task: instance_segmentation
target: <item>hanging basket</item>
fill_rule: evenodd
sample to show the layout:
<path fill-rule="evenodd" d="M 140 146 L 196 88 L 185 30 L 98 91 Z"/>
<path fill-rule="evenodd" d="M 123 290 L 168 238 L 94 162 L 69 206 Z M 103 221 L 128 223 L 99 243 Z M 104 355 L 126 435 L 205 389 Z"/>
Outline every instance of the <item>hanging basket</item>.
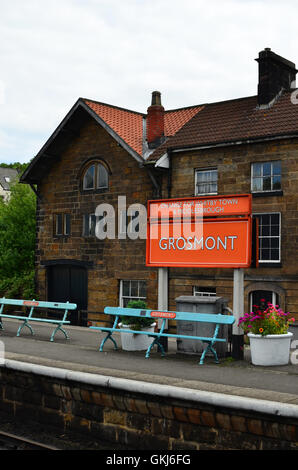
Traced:
<path fill-rule="evenodd" d="M 273 335 L 268 335 L 264 336 L 251 333 L 247 333 L 250 341 L 251 360 L 254 365 L 270 366 L 281 365 L 285 365 L 289 363 L 290 349 L 291 339 L 293 334 L 289 332 L 285 334 Z"/>

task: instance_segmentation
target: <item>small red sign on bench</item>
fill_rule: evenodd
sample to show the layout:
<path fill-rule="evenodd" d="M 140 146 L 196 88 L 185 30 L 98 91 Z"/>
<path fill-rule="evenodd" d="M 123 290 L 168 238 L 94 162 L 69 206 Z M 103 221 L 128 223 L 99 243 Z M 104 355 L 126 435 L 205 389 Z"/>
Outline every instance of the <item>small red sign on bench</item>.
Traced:
<path fill-rule="evenodd" d="M 23 305 L 30 306 L 38 306 L 39 304 L 39 302 L 35 301 L 23 301 Z"/>
<path fill-rule="evenodd" d="M 176 317 L 176 313 L 174 312 L 168 312 L 156 311 L 152 311 L 151 313 L 151 317 L 158 318 L 168 318 L 172 319 Z"/>

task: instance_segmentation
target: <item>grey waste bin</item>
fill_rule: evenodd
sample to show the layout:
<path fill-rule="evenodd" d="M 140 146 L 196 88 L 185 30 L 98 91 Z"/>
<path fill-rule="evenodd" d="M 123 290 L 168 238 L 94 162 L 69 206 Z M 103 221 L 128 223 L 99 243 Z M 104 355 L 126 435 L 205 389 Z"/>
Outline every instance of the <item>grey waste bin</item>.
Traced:
<path fill-rule="evenodd" d="M 192 312 L 195 316 L 201 313 L 215 314 L 228 313 L 224 311 L 227 304 L 227 299 L 220 297 L 213 296 L 209 297 L 189 296 L 181 296 L 176 299 L 176 311 Z M 177 324 L 177 333 L 184 335 L 204 336 L 208 337 L 213 336 L 215 325 L 211 324 L 207 324 L 188 321 L 179 321 Z M 206 344 L 199 340 L 187 339 L 182 338 L 177 340 L 177 351 L 182 353 L 191 354 L 200 354 L 206 346 Z M 229 335 L 228 326 L 222 324 L 219 331 L 218 337 L 227 339 L 225 343 L 221 342 L 215 343 L 215 348 L 219 357 L 224 357 L 228 351 L 228 341 Z"/>

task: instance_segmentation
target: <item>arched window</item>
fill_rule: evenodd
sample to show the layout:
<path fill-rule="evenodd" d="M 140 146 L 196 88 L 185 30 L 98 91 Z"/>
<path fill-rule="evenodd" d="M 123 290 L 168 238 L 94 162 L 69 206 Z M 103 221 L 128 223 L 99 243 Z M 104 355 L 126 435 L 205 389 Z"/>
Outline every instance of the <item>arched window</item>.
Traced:
<path fill-rule="evenodd" d="M 83 190 L 90 191 L 88 190 L 107 189 L 109 182 L 108 171 L 102 163 L 98 162 L 94 162 L 89 165 L 83 174 Z"/>
<path fill-rule="evenodd" d="M 258 306 L 259 307 L 267 308 L 268 303 L 270 303 L 274 305 L 279 305 L 279 298 L 278 294 L 274 291 L 264 290 L 256 290 L 251 292 L 250 293 L 250 311 L 256 311 Z"/>
<path fill-rule="evenodd" d="M 285 311 L 285 290 L 281 286 L 276 283 L 272 282 L 259 281 L 257 282 L 253 282 L 249 284 L 245 288 L 245 304 L 245 312 L 248 308 L 251 311 L 255 311 L 255 305 L 262 306 L 267 306 L 268 302 L 272 303 L 273 305 L 277 305 Z"/>

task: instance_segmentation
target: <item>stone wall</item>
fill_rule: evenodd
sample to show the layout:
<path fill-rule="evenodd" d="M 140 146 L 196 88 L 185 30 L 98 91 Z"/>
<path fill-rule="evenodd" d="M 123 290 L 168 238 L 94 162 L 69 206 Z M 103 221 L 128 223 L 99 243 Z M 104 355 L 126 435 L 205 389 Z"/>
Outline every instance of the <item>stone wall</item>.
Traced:
<path fill-rule="evenodd" d="M 128 237 L 124 239 L 118 239 L 118 196 L 125 196 L 127 209 L 131 204 L 139 203 L 146 206 L 147 200 L 153 197 L 153 186 L 147 171 L 130 155 L 101 127 L 94 120 L 90 120 L 81 130 L 79 135 L 75 138 L 47 174 L 38 188 L 40 198 L 37 209 L 36 274 L 37 293 L 41 299 L 47 299 L 47 273 L 44 263 L 59 260 L 74 260 L 84 263 L 88 266 L 88 311 L 102 312 L 107 305 L 119 306 L 119 282 L 123 279 L 147 281 L 147 302 L 156 309 L 157 298 L 157 280 L 156 271 L 145 267 L 146 242 L 144 239 L 132 240 Z M 83 236 L 83 222 L 84 214 L 93 214 L 98 204 L 106 203 L 112 205 L 116 216 L 115 227 L 116 239 L 99 240 L 94 236 L 87 237 Z M 102 161 L 109 170 L 109 186 L 108 190 L 82 191 L 82 174 L 85 164 L 91 159 Z M 55 236 L 54 229 L 55 214 L 71 214 L 71 236 Z M 91 314 L 89 320 L 100 318 Z"/>
<path fill-rule="evenodd" d="M 298 421 L 297 406 L 267 402 L 239 397 L 151 384 L 68 371 L 12 361 L 7 361 L 8 366 L 0 368 L 0 415 L 8 415 L 25 423 L 37 423 L 52 427 L 63 433 L 74 432 L 83 437 L 115 447 L 115 442 L 131 450 L 208 450 L 217 449 L 267 450 L 298 449 Z"/>
<path fill-rule="evenodd" d="M 280 303 L 284 309 L 293 313 L 298 320 L 298 274 L 297 263 L 298 241 L 298 200 L 297 195 L 298 173 L 298 156 L 297 139 L 229 146 L 198 150 L 190 150 L 171 154 L 171 190 L 169 194 L 166 178 L 163 187 L 163 197 L 193 197 L 195 193 L 195 169 L 218 168 L 218 194 L 222 195 L 235 194 L 251 194 L 251 163 L 268 161 L 281 160 L 282 166 L 282 192 L 253 195 L 252 208 L 252 213 L 264 213 L 277 212 L 281 213 L 281 263 L 259 264 L 258 268 L 245 269 L 245 312 L 249 309 L 249 295 L 253 284 L 255 290 L 270 290 L 275 289 L 279 295 Z M 175 298 L 181 295 L 191 295 L 193 286 L 211 287 L 216 288 L 216 295 L 228 297 L 232 308 L 233 270 L 229 269 L 179 269 L 171 268 L 169 272 L 170 280 L 170 309 L 175 309 Z"/>

